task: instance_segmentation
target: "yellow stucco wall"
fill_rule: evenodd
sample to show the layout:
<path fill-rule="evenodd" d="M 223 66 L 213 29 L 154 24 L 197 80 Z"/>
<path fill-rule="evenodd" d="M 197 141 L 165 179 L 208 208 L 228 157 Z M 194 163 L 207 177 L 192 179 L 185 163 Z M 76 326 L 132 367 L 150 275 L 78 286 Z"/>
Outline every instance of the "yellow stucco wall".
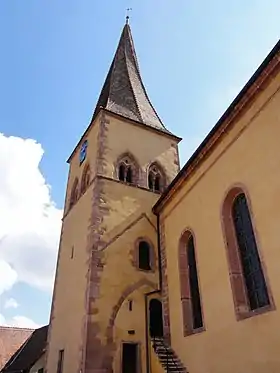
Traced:
<path fill-rule="evenodd" d="M 37 373 L 39 369 L 45 368 L 45 359 L 46 357 L 44 352 L 43 354 L 34 364 L 31 368 L 29 372 L 30 373 Z"/>
<path fill-rule="evenodd" d="M 81 182 L 81 178 L 84 167 L 89 163 L 92 173 L 91 180 L 94 176 L 96 159 L 97 139 L 99 122 L 98 119 L 87 136 L 89 146 L 86 161 L 80 167 L 79 160 L 79 151 L 76 151 L 71 161 L 66 196 L 66 200 L 59 255 L 58 271 L 55 286 L 55 295 L 53 317 L 51 324 L 51 328 L 49 346 L 47 357 L 47 368 L 48 372 L 56 372 L 58 357 L 58 350 L 65 349 L 64 364 L 64 370 L 70 373 L 79 371 L 78 370 L 81 359 L 82 336 L 86 309 L 86 291 L 89 254 L 87 248 L 88 228 L 91 214 L 92 200 L 92 186 L 90 186 L 84 194 L 80 196 L 78 201 L 69 211 L 69 203 L 72 186 L 76 176 Z M 74 248 L 74 253 L 73 258 L 71 258 L 72 248 Z"/>
<path fill-rule="evenodd" d="M 280 356 L 279 352 L 280 338 L 279 328 L 280 316 L 278 309 L 280 298 L 279 265 L 280 179 L 279 175 L 280 155 L 279 139 L 280 135 L 280 75 L 278 75 L 260 95 L 247 112 L 239 120 L 209 157 L 184 184 L 162 211 L 161 217 L 164 221 L 167 256 L 167 267 L 172 346 L 191 373 L 257 373 L 266 372 L 275 373 L 280 371 Z M 228 266 L 221 222 L 221 206 L 227 192 L 237 182 L 245 185 L 250 197 L 255 225 L 259 244 L 266 267 L 269 282 L 276 305 L 276 310 L 238 322 L 235 317 L 233 300 L 228 271 Z M 178 267 L 178 244 L 181 233 L 188 228 L 192 228 L 196 239 L 196 255 L 202 304 L 206 331 L 186 337 L 183 336 L 183 328 Z"/>
<path fill-rule="evenodd" d="M 101 343 L 101 354 L 108 344 L 108 329 L 111 325 L 114 349 L 109 351 L 113 359 L 114 372 L 120 372 L 121 362 L 121 344 L 125 341 L 133 341 L 139 343 L 142 373 L 146 371 L 145 322 L 145 303 L 144 294 L 158 288 L 157 245 L 156 219 L 150 210 L 160 195 L 147 190 L 147 166 L 157 160 L 163 168 L 169 181 L 175 176 L 178 170 L 178 161 L 177 144 L 173 138 L 161 135 L 107 114 L 101 118 L 108 123 L 104 136 L 100 140 L 100 115 L 96 120 L 94 125 L 87 133 L 85 137 L 88 141 L 87 159 L 85 163 L 90 162 L 92 177 L 96 174 L 97 154 L 101 155 L 105 168 L 100 167 L 97 181 L 100 192 L 97 200 L 108 213 L 103 217 L 99 230 L 103 232 L 102 242 L 107 244 L 99 250 L 103 251 L 101 279 L 97 299 L 89 306 L 92 311 L 88 319 L 98 324 L 98 333 L 96 337 Z M 86 310 L 85 295 L 87 286 L 86 275 L 89 267 L 87 247 L 87 241 L 91 216 L 95 216 L 92 209 L 93 187 L 90 187 L 87 191 L 69 211 L 70 190 L 76 177 L 81 179 L 82 169 L 79 164 L 79 151 L 75 152 L 71 160 L 67 192 L 65 213 L 62 238 L 60 248 L 53 317 L 48 354 L 47 372 L 55 372 L 57 364 L 58 350 L 65 349 L 64 370 L 70 373 L 79 371 L 82 349 L 86 350 L 83 344 L 83 324 Z M 143 182 L 140 187 L 127 185 L 116 180 L 115 164 L 118 157 L 125 152 L 132 153 L 139 165 Z M 140 237 L 147 238 L 153 247 L 156 266 L 152 272 L 140 271 L 133 263 L 136 241 Z M 128 299 L 133 299 L 133 310 L 128 312 L 127 307 Z M 74 258 L 70 259 L 72 246 L 74 246 Z M 127 334 L 130 329 L 136 330 L 134 335 Z M 117 306 L 115 317 L 112 323 L 112 315 Z"/>
<path fill-rule="evenodd" d="M 138 367 L 138 373 L 145 372 L 146 367 L 145 332 L 145 305 L 143 293 L 151 290 L 149 286 L 145 286 L 131 293 L 125 301 L 118 314 L 116 319 L 114 331 L 114 339 L 117 346 L 113 367 L 114 372 L 121 372 L 122 364 L 122 342 L 131 342 L 138 343 L 139 362 Z M 128 304 L 129 299 L 133 302 L 132 311 L 129 311 Z M 128 334 L 128 330 L 134 330 L 136 334 L 132 335 Z"/>

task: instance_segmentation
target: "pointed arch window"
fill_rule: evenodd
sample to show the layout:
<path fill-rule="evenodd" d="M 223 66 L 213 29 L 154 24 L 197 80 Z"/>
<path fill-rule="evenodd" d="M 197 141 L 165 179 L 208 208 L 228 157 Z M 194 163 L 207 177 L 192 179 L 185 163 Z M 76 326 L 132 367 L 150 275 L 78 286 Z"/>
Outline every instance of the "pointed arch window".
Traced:
<path fill-rule="evenodd" d="M 132 183 L 132 168 L 130 164 L 126 169 L 126 180 L 124 180 L 128 183 Z"/>
<path fill-rule="evenodd" d="M 85 167 L 82 175 L 81 186 L 81 194 L 85 193 L 85 192 L 89 186 L 90 182 L 91 174 L 89 165 L 85 165 L 87 166 Z"/>
<path fill-rule="evenodd" d="M 119 180 L 127 183 L 131 183 L 133 182 L 132 171 L 132 167 L 131 162 L 129 158 L 126 158 L 120 162 L 119 167 Z"/>
<path fill-rule="evenodd" d="M 77 202 L 79 194 L 78 179 L 76 178 L 73 184 L 72 191 L 71 189 L 70 202 L 70 206 L 69 206 L 70 208 Z"/>
<path fill-rule="evenodd" d="M 154 163 L 149 167 L 148 176 L 148 188 L 154 192 L 162 192 L 164 188 L 165 184 L 165 178 L 164 173 L 160 166 Z"/>
<path fill-rule="evenodd" d="M 139 168 L 137 164 L 133 158 L 129 155 L 124 155 L 118 160 L 117 165 L 117 175 L 119 180 L 129 184 L 137 184 L 138 180 Z"/>
<path fill-rule="evenodd" d="M 197 269 L 197 264 L 195 250 L 194 238 L 191 232 L 187 231 L 182 236 L 179 246 L 179 269 L 180 281 L 181 299 L 183 322 L 184 335 L 186 336 L 204 330 L 201 300 Z"/>
<path fill-rule="evenodd" d="M 267 288 L 261 264 L 251 220 L 250 214 L 247 203 L 245 193 L 240 193 L 235 199 L 233 203 L 232 212 L 236 236 L 243 273 L 250 309 L 254 310 L 264 306 L 269 305 L 269 300 Z"/>
<path fill-rule="evenodd" d="M 124 181 L 126 180 L 126 167 L 125 165 L 121 163 L 119 167 L 119 180 Z"/>
<path fill-rule="evenodd" d="M 229 193 L 224 203 L 223 210 L 224 229 L 226 238 L 230 276 L 236 313 L 238 319 L 245 318 L 251 316 L 254 311 L 261 309 L 266 309 L 271 307 L 271 300 L 267 283 L 264 275 L 263 268 L 255 235 L 251 216 L 246 195 L 240 188 L 233 188 Z"/>

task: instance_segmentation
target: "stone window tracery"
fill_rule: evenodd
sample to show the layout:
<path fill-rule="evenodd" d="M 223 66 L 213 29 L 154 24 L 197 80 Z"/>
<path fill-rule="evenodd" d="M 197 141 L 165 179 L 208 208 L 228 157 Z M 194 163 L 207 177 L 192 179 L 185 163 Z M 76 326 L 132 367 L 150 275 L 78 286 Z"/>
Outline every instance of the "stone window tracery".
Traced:
<path fill-rule="evenodd" d="M 148 176 L 148 188 L 154 192 L 162 192 L 164 188 L 165 184 L 165 176 L 163 171 L 160 166 L 155 163 L 149 167 Z"/>
<path fill-rule="evenodd" d="M 138 183 L 139 175 L 139 168 L 136 162 L 131 155 L 125 154 L 127 155 L 124 155 L 118 160 L 117 165 L 117 175 L 119 180 L 126 183 L 135 185 Z"/>

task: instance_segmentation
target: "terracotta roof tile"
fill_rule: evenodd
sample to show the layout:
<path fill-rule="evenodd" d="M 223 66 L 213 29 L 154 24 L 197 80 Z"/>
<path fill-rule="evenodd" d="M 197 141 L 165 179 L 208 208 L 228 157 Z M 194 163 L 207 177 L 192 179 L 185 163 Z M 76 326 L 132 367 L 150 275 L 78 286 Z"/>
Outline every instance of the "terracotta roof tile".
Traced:
<path fill-rule="evenodd" d="M 18 349 L 29 337 L 33 333 L 34 329 L 21 328 L 0 326 L 0 369 L 2 369 L 5 364 Z"/>
<path fill-rule="evenodd" d="M 40 357 L 44 353 L 47 341 L 48 325 L 47 325 L 35 330 L 26 341 L 16 352 L 9 360 L 5 365 L 2 371 L 4 373 L 10 373 L 28 371 Z"/>

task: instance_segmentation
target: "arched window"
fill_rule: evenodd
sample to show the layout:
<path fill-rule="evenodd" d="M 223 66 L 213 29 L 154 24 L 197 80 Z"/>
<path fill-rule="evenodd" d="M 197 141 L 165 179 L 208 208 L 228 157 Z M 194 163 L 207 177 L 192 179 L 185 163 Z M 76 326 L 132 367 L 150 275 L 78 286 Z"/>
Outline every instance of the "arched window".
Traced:
<path fill-rule="evenodd" d="M 184 332 L 184 336 L 189 335 L 195 332 L 203 330 L 203 322 L 201 302 L 197 270 L 197 267 L 195 251 L 194 238 L 189 230 L 182 235 L 179 246 L 179 267 L 180 281 L 181 299 L 183 320 Z"/>
<path fill-rule="evenodd" d="M 250 316 L 251 312 L 266 306 L 270 306 L 270 300 L 267 286 L 259 254 L 251 217 L 246 196 L 244 192 L 239 188 L 234 188 L 228 194 L 223 207 L 223 220 L 227 245 L 229 266 L 235 307 L 238 319 Z"/>
<path fill-rule="evenodd" d="M 87 189 L 90 183 L 90 178 L 91 176 L 90 169 L 89 165 L 86 165 L 86 167 L 84 169 L 81 182 L 81 194 L 83 194 Z"/>
<path fill-rule="evenodd" d="M 122 156 L 121 156 L 119 160 L 117 162 L 117 175 L 119 180 L 130 184 L 137 184 L 139 176 L 139 168 L 136 162 L 131 155 L 126 154 Z"/>
<path fill-rule="evenodd" d="M 149 189 L 155 192 L 162 192 L 164 188 L 165 184 L 165 179 L 163 171 L 160 166 L 154 163 L 149 167 L 148 176 L 148 185 Z"/>
<path fill-rule="evenodd" d="M 161 189 L 161 177 L 160 175 L 156 175 L 155 179 L 154 180 L 154 190 L 156 191 L 160 191 Z"/>
<path fill-rule="evenodd" d="M 246 194 L 242 193 L 235 198 L 232 209 L 232 213 L 236 236 L 240 257 L 245 283 L 251 311 L 269 304 L 269 297 L 259 256 L 255 236 L 253 230 L 251 219 L 245 195 Z"/>
<path fill-rule="evenodd" d="M 149 189 L 153 190 L 154 181 L 152 175 L 152 173 L 149 173 L 148 178 L 148 185 Z"/>
<path fill-rule="evenodd" d="M 77 202 L 79 194 L 78 181 L 78 179 L 76 178 L 73 185 L 71 192 L 70 199 L 70 206 L 69 206 L 70 208 Z"/>
<path fill-rule="evenodd" d="M 192 235 L 190 235 L 188 240 L 186 249 L 187 251 L 187 258 L 189 270 L 188 276 L 189 274 L 190 294 L 191 298 L 193 323 L 193 329 L 199 328 L 203 326 L 202 319 L 201 305 L 199 288 L 198 281 L 197 269 L 195 253 L 194 244 L 194 240 Z"/>
<path fill-rule="evenodd" d="M 119 168 L 119 180 L 124 182 L 131 183 L 133 182 L 132 174 L 131 165 L 128 159 L 126 159 L 120 163 Z"/>
<path fill-rule="evenodd" d="M 150 246 L 148 242 L 144 241 L 140 241 L 139 243 L 138 252 L 138 261 L 139 269 L 146 270 L 151 270 L 151 259 Z"/>

